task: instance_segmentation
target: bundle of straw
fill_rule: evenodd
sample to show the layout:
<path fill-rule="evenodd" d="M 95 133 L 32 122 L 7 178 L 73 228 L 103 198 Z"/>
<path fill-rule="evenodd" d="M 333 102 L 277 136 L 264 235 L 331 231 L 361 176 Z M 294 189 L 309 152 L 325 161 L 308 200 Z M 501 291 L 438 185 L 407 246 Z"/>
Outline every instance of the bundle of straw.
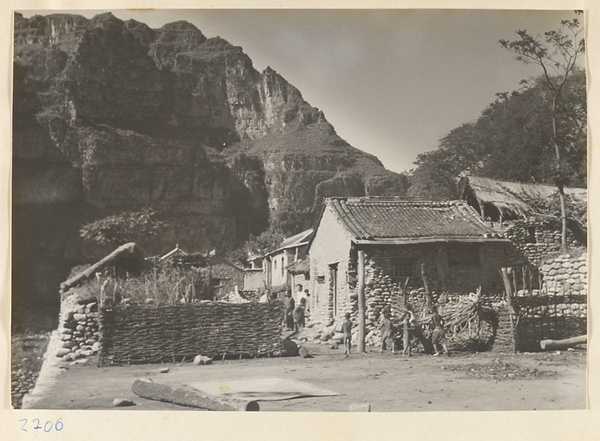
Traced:
<path fill-rule="evenodd" d="M 480 293 L 461 297 L 459 301 L 446 304 L 440 312 L 444 319 L 445 323 L 445 331 L 448 341 L 450 349 L 456 351 L 478 351 L 489 350 L 493 344 L 498 324 L 498 316 L 497 312 L 490 308 L 486 308 L 482 306 Z"/>
<path fill-rule="evenodd" d="M 478 289 L 478 293 L 461 296 L 459 300 L 438 305 L 438 310 L 444 321 L 444 328 L 450 351 L 482 351 L 491 349 L 494 341 L 498 324 L 498 314 L 495 310 L 482 306 L 481 295 Z M 423 329 L 425 337 L 430 338 L 432 329 L 428 329 L 431 323 L 431 313 L 427 309 L 425 301 L 414 304 L 416 319 Z"/>

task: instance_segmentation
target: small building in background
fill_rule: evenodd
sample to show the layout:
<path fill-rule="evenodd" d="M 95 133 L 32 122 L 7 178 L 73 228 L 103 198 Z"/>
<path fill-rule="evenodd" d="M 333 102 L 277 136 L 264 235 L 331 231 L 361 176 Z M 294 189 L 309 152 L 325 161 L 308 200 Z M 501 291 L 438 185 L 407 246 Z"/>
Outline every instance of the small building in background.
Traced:
<path fill-rule="evenodd" d="M 270 252 L 264 256 L 263 265 L 265 273 L 265 280 L 267 289 L 272 293 L 283 293 L 289 289 L 293 289 L 293 282 L 291 274 L 288 272 L 287 267 L 297 261 L 302 260 L 307 258 L 307 252 L 309 241 L 313 234 L 313 229 L 309 229 L 285 239 L 276 250 Z"/>
<path fill-rule="evenodd" d="M 202 270 L 205 276 L 209 281 L 215 299 L 218 300 L 223 298 L 233 292 L 237 292 L 242 290 L 244 286 L 244 269 L 213 251 L 208 254 L 207 266 Z"/>

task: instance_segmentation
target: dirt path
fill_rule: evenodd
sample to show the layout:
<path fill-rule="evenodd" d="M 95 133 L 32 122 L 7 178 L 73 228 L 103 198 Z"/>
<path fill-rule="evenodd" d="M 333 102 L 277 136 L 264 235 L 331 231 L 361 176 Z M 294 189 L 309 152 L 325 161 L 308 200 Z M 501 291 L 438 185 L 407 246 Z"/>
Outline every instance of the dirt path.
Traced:
<path fill-rule="evenodd" d="M 137 406 L 121 409 L 150 410 L 197 410 L 140 398 L 131 392 L 131 387 L 135 379 L 152 377 L 154 381 L 177 385 L 195 381 L 228 380 L 275 377 L 292 378 L 339 392 L 341 396 L 297 399 L 259 403 L 262 411 L 347 411 L 350 403 L 371 403 L 373 411 L 423 411 L 585 409 L 585 384 L 586 350 L 580 350 L 557 353 L 517 354 L 484 353 L 480 354 L 457 354 L 449 358 L 441 358 L 418 354 L 409 358 L 389 353 L 354 354 L 348 358 L 343 357 L 341 350 L 330 350 L 326 345 L 307 345 L 314 357 L 305 359 L 298 357 L 216 361 L 210 366 L 196 366 L 191 363 L 98 368 L 91 364 L 72 366 L 41 377 L 42 382 L 24 401 L 24 408 L 71 409 L 111 409 L 113 398 L 127 398 L 136 402 Z M 159 374 L 161 367 L 170 367 L 169 373 Z"/>

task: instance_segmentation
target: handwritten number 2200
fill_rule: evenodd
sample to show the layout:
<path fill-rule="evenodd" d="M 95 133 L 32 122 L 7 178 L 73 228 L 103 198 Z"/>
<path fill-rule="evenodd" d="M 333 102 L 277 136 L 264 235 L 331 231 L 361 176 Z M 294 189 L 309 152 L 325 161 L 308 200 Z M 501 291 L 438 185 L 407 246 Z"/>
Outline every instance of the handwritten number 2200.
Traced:
<path fill-rule="evenodd" d="M 37 417 L 31 421 L 34 423 L 33 429 L 37 431 L 37 430 L 42 429 L 47 433 L 51 431 L 54 428 L 55 431 L 61 431 L 64 426 L 61 418 L 60 417 L 53 425 L 53 421 L 46 421 L 43 426 L 40 426 L 40 421 Z M 26 426 L 28 421 L 27 419 L 22 419 L 18 421 L 23 422 L 21 430 L 27 432 Z M 36 433 L 37 436 L 37 432 Z"/>

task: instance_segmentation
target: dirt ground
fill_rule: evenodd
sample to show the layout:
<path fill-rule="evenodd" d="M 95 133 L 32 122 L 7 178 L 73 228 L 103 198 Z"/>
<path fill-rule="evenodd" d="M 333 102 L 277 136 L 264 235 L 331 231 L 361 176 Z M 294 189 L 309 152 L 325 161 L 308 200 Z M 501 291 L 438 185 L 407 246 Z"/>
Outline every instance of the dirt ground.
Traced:
<path fill-rule="evenodd" d="M 132 393 L 131 386 L 136 379 L 150 377 L 155 382 L 176 385 L 197 381 L 253 379 L 279 377 L 303 381 L 343 394 L 338 396 L 260 402 L 261 411 L 347 411 L 352 403 L 369 403 L 373 412 L 419 411 L 500 410 L 539 410 L 584 409 L 586 405 L 586 349 L 544 353 L 511 354 L 494 352 L 472 354 L 456 353 L 449 357 L 436 357 L 419 353 L 409 357 L 390 353 L 380 354 L 376 348 L 367 348 L 371 352 L 344 357 L 341 349 L 331 349 L 325 345 L 309 343 L 305 345 L 314 357 L 267 358 L 215 361 L 212 365 L 197 366 L 192 363 L 142 365 L 118 367 L 97 367 L 95 358 L 85 364 L 53 369 L 40 375 L 36 388 L 24 399 L 23 408 L 52 409 L 111 409 L 114 398 L 125 398 L 136 402 L 135 406 L 119 408 L 125 410 L 201 410 L 141 398 Z M 168 373 L 160 374 L 159 369 L 170 367 Z"/>

